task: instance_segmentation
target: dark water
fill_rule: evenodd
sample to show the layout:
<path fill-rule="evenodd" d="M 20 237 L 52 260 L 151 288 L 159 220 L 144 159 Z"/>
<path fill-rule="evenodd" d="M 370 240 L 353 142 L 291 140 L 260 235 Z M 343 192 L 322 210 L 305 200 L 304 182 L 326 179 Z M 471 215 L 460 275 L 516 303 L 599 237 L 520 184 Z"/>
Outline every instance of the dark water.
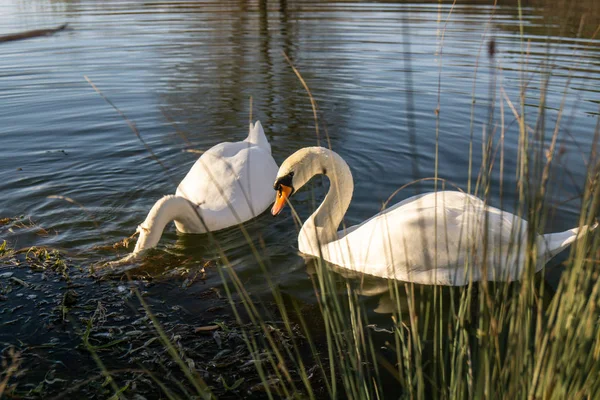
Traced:
<path fill-rule="evenodd" d="M 599 5 L 591 0 L 576 6 L 541 1 L 523 2 L 522 37 L 516 2 L 503 2 L 495 9 L 487 2 L 428 4 L 376 3 L 271 2 L 37 1 L 8 0 L 0 4 L 0 34 L 69 23 L 70 29 L 55 36 L 0 44 L 0 218 L 24 215 L 50 233 L 40 236 L 38 227 L 0 231 L 12 247 L 44 245 L 64 250 L 85 265 L 122 256 L 126 252 L 102 249 L 132 234 L 158 197 L 173 192 L 197 157 L 185 149 L 205 149 L 223 141 L 242 140 L 247 134 L 251 96 L 253 118 L 262 121 L 278 164 L 298 148 L 317 144 L 311 107 L 306 92 L 281 53 L 287 53 L 309 85 L 320 107 L 322 145 L 326 129 L 333 148 L 350 164 L 355 180 L 355 194 L 345 222 L 354 224 L 377 212 L 393 191 L 416 178 L 434 176 L 438 135 L 438 176 L 466 189 L 469 178 L 469 141 L 473 142 L 473 176 L 477 176 L 484 127 L 489 117 L 490 81 L 495 79 L 495 121 L 499 136 L 503 102 L 505 134 L 504 208 L 512 209 L 515 189 L 518 126 L 504 95 L 520 110 L 520 88 L 527 82 L 527 123 L 534 128 L 545 72 L 552 71 L 546 93 L 546 132 L 552 133 L 564 96 L 564 108 L 558 138 L 563 153 L 550 186 L 551 200 L 557 205 L 546 231 L 567 229 L 577 223 L 579 200 L 566 201 L 579 193 L 584 183 L 586 163 L 598 120 L 600 101 L 600 41 L 590 39 L 598 25 Z M 288 212 L 276 220 L 267 213 L 247 225 L 252 236 L 264 240 L 266 257 L 279 285 L 291 295 L 308 301 L 315 296 L 302 259 L 296 255 L 296 229 Z M 235 227 L 217 236 L 239 273 L 256 294 L 268 289 L 241 233 Z M 215 251 L 206 237 L 177 235 L 172 225 L 161 240 L 161 249 L 201 265 L 207 259 L 215 259 Z M 170 171 L 164 172 L 121 118 L 85 81 L 87 75 L 137 126 L 143 138 Z M 170 304 L 198 305 L 193 287 L 182 297 L 179 283 L 161 282 L 159 293 Z M 296 209 L 306 218 L 312 208 L 312 196 L 308 190 L 295 196 Z M 488 55 L 488 43 L 493 37 L 496 45 L 495 69 Z M 86 211 L 64 200 L 47 197 L 54 195 L 67 196 L 85 207 Z M 314 188 L 319 202 L 326 186 L 318 178 Z M 415 193 L 411 187 L 395 196 L 398 201 Z M 209 276 L 208 285 L 217 285 L 220 279 L 215 272 Z M 434 189 L 434 183 L 427 180 L 419 189 Z M 500 202 L 497 184 L 492 201 Z"/>

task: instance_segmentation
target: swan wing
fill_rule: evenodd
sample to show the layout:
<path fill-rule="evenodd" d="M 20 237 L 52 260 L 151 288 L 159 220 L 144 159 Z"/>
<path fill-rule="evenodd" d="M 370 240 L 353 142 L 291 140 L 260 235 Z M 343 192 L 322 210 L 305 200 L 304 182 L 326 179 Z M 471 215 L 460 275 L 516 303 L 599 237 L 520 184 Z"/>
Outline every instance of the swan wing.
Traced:
<path fill-rule="evenodd" d="M 409 198 L 377 214 L 361 224 L 340 232 L 338 240 L 322 246 L 325 259 L 335 264 L 375 276 L 422 283 L 450 284 L 455 285 L 482 278 L 483 271 L 474 268 L 465 272 L 465 265 L 481 265 L 477 258 L 487 257 L 489 267 L 487 273 L 488 279 L 506 279 L 507 272 L 511 276 L 519 271 L 509 271 L 517 251 L 509 249 L 510 245 L 519 241 L 526 231 L 526 222 L 509 213 L 487 206 L 477 197 L 454 191 L 434 192 Z M 487 254 L 483 254 L 481 244 L 484 240 L 487 214 Z M 515 231 L 515 226 L 521 226 L 522 232 Z M 478 249 L 482 254 L 478 254 L 470 249 Z"/>

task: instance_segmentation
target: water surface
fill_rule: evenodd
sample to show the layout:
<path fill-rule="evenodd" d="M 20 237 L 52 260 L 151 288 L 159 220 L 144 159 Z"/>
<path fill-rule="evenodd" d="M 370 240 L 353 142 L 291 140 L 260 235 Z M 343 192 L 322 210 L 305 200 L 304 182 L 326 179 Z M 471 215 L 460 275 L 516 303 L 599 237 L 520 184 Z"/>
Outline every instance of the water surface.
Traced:
<path fill-rule="evenodd" d="M 547 135 L 563 108 L 557 144 L 562 153 L 550 184 L 550 197 L 555 208 L 545 231 L 565 230 L 577 224 L 580 201 L 575 198 L 583 186 L 588 155 L 598 120 L 600 101 L 600 41 L 592 38 L 600 13 L 594 1 L 564 9 L 546 0 L 525 3 L 521 24 L 516 2 L 502 2 L 495 8 L 487 2 L 464 2 L 439 4 L 278 1 L 267 2 L 43 1 L 7 1 L 0 6 L 0 34 L 69 23 L 71 29 L 56 35 L 0 45 L 0 217 L 25 216 L 48 232 L 40 235 L 39 228 L 2 229 L 1 234 L 14 248 L 41 245 L 62 249 L 84 266 L 123 255 L 126 251 L 102 249 L 132 234 L 157 199 L 172 192 L 198 157 L 186 149 L 206 149 L 218 143 L 243 139 L 247 134 L 252 97 L 252 116 L 263 124 L 278 164 L 300 147 L 328 143 L 349 163 L 355 180 L 355 194 L 345 222 L 350 225 L 370 217 L 397 188 L 415 179 L 434 176 L 437 158 L 439 176 L 467 190 L 471 161 L 473 182 L 481 160 L 482 134 L 489 119 L 491 99 L 495 100 L 495 130 L 499 136 L 503 103 L 505 132 L 502 206 L 514 209 L 518 126 L 506 98 L 520 111 L 520 89 L 527 83 L 526 107 L 527 122 L 534 128 L 544 79 L 550 72 L 545 109 Z M 264 254 L 278 285 L 291 296 L 310 303 L 315 295 L 302 259 L 296 253 L 296 228 L 288 211 L 276 219 L 267 213 L 246 225 L 251 235 L 264 245 Z M 245 283 L 258 295 L 269 290 L 242 234 L 234 227 L 216 235 Z M 171 225 L 160 243 L 166 259 L 179 256 L 198 268 L 208 259 L 216 259 L 216 252 L 207 237 L 177 234 Z M 183 291 L 180 284 L 162 280 L 156 291 L 170 305 L 183 305 L 197 314 L 203 309 L 198 287 Z M 136 124 L 145 142 L 169 169 L 163 170 L 119 115 L 85 82 L 86 75 Z M 296 208 L 304 219 L 324 195 L 327 184 L 316 178 L 313 191 L 300 192 L 293 198 Z M 309 97 L 281 53 L 286 53 L 305 78 L 320 107 L 321 137 L 316 137 Z M 420 190 L 435 189 L 433 180 L 400 192 L 395 198 L 398 202 Z M 154 275 L 173 265 L 168 262 L 147 267 Z M 493 186 L 492 203 L 500 204 L 499 180 Z M 213 271 L 204 285 L 219 285 L 219 275 Z M 488 44 L 493 38 L 496 49 L 495 58 L 488 57 Z M 86 209 L 57 198 L 53 195 L 68 196 Z"/>

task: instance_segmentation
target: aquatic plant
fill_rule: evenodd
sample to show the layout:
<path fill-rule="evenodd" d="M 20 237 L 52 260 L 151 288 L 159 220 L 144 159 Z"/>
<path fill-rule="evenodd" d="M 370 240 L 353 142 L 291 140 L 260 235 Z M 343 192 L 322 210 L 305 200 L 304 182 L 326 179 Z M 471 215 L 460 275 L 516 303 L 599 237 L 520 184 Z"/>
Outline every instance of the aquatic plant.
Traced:
<path fill-rule="evenodd" d="M 503 189 L 503 167 L 515 162 L 517 173 L 515 212 L 529 221 L 526 243 L 508 243 L 525 248 L 525 273 L 519 282 L 470 282 L 464 287 L 425 286 L 391 280 L 386 282 L 393 305 L 387 327 L 370 325 L 367 312 L 360 300 L 361 284 L 341 277 L 335 268 L 317 258 L 312 277 L 325 332 L 324 341 L 313 339 L 314 331 L 306 321 L 298 304 L 289 302 L 270 279 L 269 270 L 262 268 L 278 307 L 276 315 L 283 320 L 289 335 L 293 334 L 289 327 L 297 322 L 302 328 L 302 335 L 309 339 L 311 354 L 304 353 L 296 346 L 284 352 L 274 341 L 264 322 L 265 312 L 260 309 L 224 256 L 223 278 L 234 311 L 240 306 L 233 298 L 241 298 L 244 312 L 265 332 L 265 342 L 247 341 L 252 353 L 267 352 L 270 367 L 260 370 L 269 398 L 304 396 L 316 398 L 312 375 L 306 368 L 306 363 L 315 362 L 330 398 L 384 398 L 391 394 L 405 398 L 595 398 L 600 396 L 600 338 L 599 331 L 600 281 L 598 277 L 600 237 L 597 233 L 586 235 L 572 246 L 558 285 L 554 290 L 547 285 L 542 274 L 535 274 L 537 252 L 536 233 L 543 232 L 551 213 L 550 177 L 559 162 L 561 152 L 557 145 L 565 103 L 563 98 L 551 135 L 547 136 L 546 93 L 552 72 L 547 64 L 539 94 L 537 115 L 529 115 L 525 105 L 530 96 L 523 71 L 519 106 L 515 106 L 501 87 L 499 105 L 496 78 L 499 68 L 493 61 L 496 54 L 495 41 L 487 41 L 490 62 L 489 121 L 483 129 L 482 165 L 472 167 L 477 173 L 467 190 L 489 202 L 493 184 Z M 596 149 L 600 133 L 600 119 L 588 157 L 587 178 L 581 191 L 579 226 L 593 225 L 600 209 L 599 172 Z M 502 152 L 505 134 L 504 107 L 510 108 L 519 126 L 519 155 L 517 160 L 506 160 Z M 487 247 L 486 236 L 470 249 L 474 261 Z M 317 104 L 297 69 L 291 65 L 309 95 L 314 114 L 318 114 Z M 289 370 L 299 371 L 302 378 L 299 382 L 289 378 Z M 436 173 L 435 179 L 441 189 L 447 184 Z M 465 268 L 486 268 L 485 262 L 480 265 L 465 265 Z M 410 66 L 406 70 L 406 81 L 411 85 Z M 501 108 L 500 122 L 496 121 L 496 108 Z M 524 39 L 522 57 L 528 57 Z M 253 247 L 257 260 L 261 262 L 259 251 Z M 471 158 L 474 140 L 471 134 Z"/>

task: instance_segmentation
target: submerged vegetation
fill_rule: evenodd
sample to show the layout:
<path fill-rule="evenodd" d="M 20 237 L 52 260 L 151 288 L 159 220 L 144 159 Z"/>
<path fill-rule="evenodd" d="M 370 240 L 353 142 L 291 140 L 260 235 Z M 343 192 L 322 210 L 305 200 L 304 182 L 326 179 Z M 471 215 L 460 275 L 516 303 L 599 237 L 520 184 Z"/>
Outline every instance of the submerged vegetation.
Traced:
<path fill-rule="evenodd" d="M 0 314 L 3 318 L 2 327 L 31 324 L 41 327 L 34 330 L 34 336 L 16 342 L 4 336 L 0 341 L 0 354 L 2 369 L 0 376 L 0 394 L 8 398 L 108 398 L 129 397 L 133 393 L 140 398 L 154 398 L 160 391 L 168 398 L 191 398 L 198 393 L 206 397 L 237 398 L 241 395 L 262 398 L 268 390 L 277 391 L 278 380 L 263 381 L 256 367 L 269 362 L 265 348 L 253 354 L 246 345 L 245 340 L 264 341 L 263 328 L 268 330 L 273 345 L 283 352 L 302 345 L 307 352 L 309 344 L 296 323 L 288 327 L 280 320 L 267 320 L 260 326 L 245 322 L 240 323 L 230 316 L 228 299 L 218 288 L 207 288 L 196 295 L 207 304 L 207 312 L 194 325 L 185 321 L 189 312 L 179 307 L 162 306 L 160 311 L 147 303 L 154 286 L 166 281 L 177 281 L 185 291 L 198 277 L 180 264 L 161 276 L 151 276 L 133 271 L 124 276 L 94 276 L 86 269 L 75 267 L 72 260 L 55 250 L 32 248 L 15 252 L 4 244 L 0 267 Z M 317 366 L 311 365 L 311 379 L 318 383 Z M 300 382 L 302 377 L 293 369 L 289 374 L 290 379 Z M 78 378 L 72 379 L 71 368 L 77 368 Z M 207 265 L 208 273 L 214 273 L 215 266 Z"/>

